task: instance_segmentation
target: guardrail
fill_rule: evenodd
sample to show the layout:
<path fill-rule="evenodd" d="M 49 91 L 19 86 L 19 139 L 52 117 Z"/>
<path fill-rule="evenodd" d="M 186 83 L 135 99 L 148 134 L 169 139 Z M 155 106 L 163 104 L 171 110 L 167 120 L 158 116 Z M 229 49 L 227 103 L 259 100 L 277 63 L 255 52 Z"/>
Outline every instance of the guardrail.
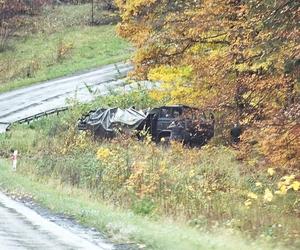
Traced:
<path fill-rule="evenodd" d="M 6 131 L 9 131 L 14 124 L 22 124 L 26 123 L 28 124 L 33 121 L 41 118 L 46 117 L 49 115 L 51 115 L 55 114 L 59 115 L 59 113 L 63 112 L 69 109 L 67 108 L 69 107 L 61 107 L 63 108 L 59 108 L 53 109 L 43 112 L 37 114 L 24 118 L 18 120 L 10 123 L 0 122 L 0 124 L 7 125 Z"/>

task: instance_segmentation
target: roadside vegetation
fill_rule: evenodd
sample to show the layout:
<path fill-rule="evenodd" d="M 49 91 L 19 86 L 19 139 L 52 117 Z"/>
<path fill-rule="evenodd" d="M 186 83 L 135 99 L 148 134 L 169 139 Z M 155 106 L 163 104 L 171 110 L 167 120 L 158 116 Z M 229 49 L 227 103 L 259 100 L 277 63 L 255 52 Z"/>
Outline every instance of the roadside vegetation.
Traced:
<path fill-rule="evenodd" d="M 5 43 L 3 48 L 0 52 L 0 92 L 6 91 L 37 82 L 51 79 L 89 69 L 125 60 L 130 57 L 131 51 L 129 44 L 116 35 L 114 21 L 110 16 L 110 12 L 102 10 L 95 11 L 95 19 L 102 21 L 101 25 L 91 25 L 91 4 L 85 4 L 83 5 L 69 5 L 45 6 L 36 14 L 24 17 L 23 24 Z"/>
<path fill-rule="evenodd" d="M 0 186 L 7 190 L 32 193 L 35 200 L 56 211 L 62 211 L 82 222 L 102 230 L 112 237 L 144 244 L 147 249 L 300 249 L 300 142 L 299 33 L 296 22 L 300 6 L 294 1 L 252 1 L 196 0 L 162 1 L 134 0 L 130 1 L 116 0 L 114 5 L 102 11 L 111 23 L 120 18 L 116 32 L 134 47 L 134 70 L 131 79 L 159 81 L 161 87 L 150 91 L 136 89 L 130 93 L 117 93 L 102 97 L 89 104 L 78 104 L 75 100 L 70 109 L 62 116 L 45 118 L 27 125 L 16 125 L 10 132 L 0 135 L 0 156 L 4 159 L 0 163 Z M 126 59 L 130 56 L 131 46 L 114 34 L 114 25 L 95 25 L 104 23 L 94 15 L 91 20 L 90 4 L 45 6 L 25 21 L 9 39 L 10 43 L 0 53 L 0 92 L 89 68 Z M 86 132 L 79 132 L 76 128 L 76 122 L 81 115 L 91 109 L 99 107 L 125 107 L 148 108 L 163 104 L 184 104 L 215 112 L 216 135 L 208 144 L 200 149 L 187 148 L 177 143 L 155 145 L 147 134 L 142 142 L 131 136 L 121 134 L 113 140 L 98 140 Z M 10 173 L 8 163 L 11 148 L 19 150 L 20 156 L 17 173 Z M 237 144 L 231 146 L 230 131 L 234 124 L 239 127 L 242 133 Z M 111 7 L 114 11 L 119 8 L 118 16 L 111 17 Z"/>
<path fill-rule="evenodd" d="M 216 250 L 220 249 L 233 250 L 239 249 L 244 250 L 254 250 L 261 249 L 263 250 L 280 249 L 280 247 L 276 247 L 270 242 L 265 242 L 264 240 L 254 241 L 250 239 L 243 239 L 240 234 L 223 229 L 216 225 L 213 229 L 209 231 L 196 229 L 179 222 L 173 222 L 166 218 L 162 218 L 156 219 L 134 214 L 129 210 L 119 209 L 118 207 L 107 204 L 97 198 L 94 193 L 81 188 L 77 188 L 63 184 L 54 179 L 38 182 L 31 176 L 20 173 L 12 173 L 9 168 L 10 163 L 0 160 L 0 179 L 1 187 L 13 197 L 18 200 L 29 201 L 33 200 L 59 214 L 63 213 L 68 216 L 83 224 L 97 229 L 111 237 L 111 240 L 116 243 L 127 244 L 134 249 L 186 250 L 186 249 L 209 250 Z"/>
<path fill-rule="evenodd" d="M 124 134 L 112 141 L 98 141 L 86 132 L 77 132 L 76 123 L 81 114 L 94 107 L 113 106 L 128 107 L 134 103 L 137 108 L 142 108 L 157 105 L 147 91 L 136 91 L 130 94 L 117 94 L 101 98 L 91 104 L 80 105 L 76 104 L 71 110 L 59 117 L 51 117 L 36 121 L 28 125 L 18 125 L 5 135 L 0 135 L 0 153 L 4 158 L 9 157 L 11 147 L 21 151 L 17 174 L 18 178 L 22 178 L 25 183 L 23 191 L 31 194 L 30 181 L 20 176 L 27 176 L 34 182 L 58 184 L 64 190 L 70 188 L 75 198 L 78 193 L 85 192 L 86 196 L 82 202 L 87 204 L 91 201 L 106 204 L 133 214 L 126 223 L 135 224 L 136 215 L 148 225 L 142 230 L 139 223 L 132 228 L 123 224 L 115 224 L 100 216 L 95 222 L 95 214 L 89 211 L 88 205 L 81 205 L 82 212 L 78 214 L 77 205 L 62 204 L 56 205 L 57 201 L 43 203 L 48 207 L 65 212 L 90 225 L 106 231 L 111 237 L 116 231 L 121 238 L 146 244 L 146 249 L 201 249 L 203 243 L 194 237 L 210 231 L 213 236 L 219 230 L 229 233 L 241 235 L 240 237 L 252 242 L 249 247 L 259 248 L 262 241 L 265 245 L 262 249 L 274 248 L 299 249 L 300 222 L 298 217 L 300 196 L 299 172 L 295 171 L 290 172 L 277 169 L 256 169 L 254 165 L 237 160 L 238 150 L 220 145 L 213 141 L 201 149 L 188 149 L 177 143 L 167 146 L 154 144 L 148 136 L 143 142 Z M 171 237 L 172 231 L 169 236 L 154 237 L 163 230 L 168 230 L 163 223 L 156 233 L 152 231 L 152 223 L 159 227 L 161 218 L 165 218 L 180 226 L 178 230 L 189 239 L 186 248 Z M 223 241 L 223 249 L 236 249 L 236 246 L 227 241 L 231 237 Z M 46 194 L 34 194 L 38 201 L 48 199 Z M 9 183 L 2 180 L 1 187 L 14 190 Z M 3 171 L 12 176 L 5 166 Z M 189 236 L 181 230 L 193 233 Z M 52 199 L 59 199 L 56 194 Z M 249 249 L 245 245 L 241 248 Z M 216 240 L 212 239 L 212 245 Z"/>

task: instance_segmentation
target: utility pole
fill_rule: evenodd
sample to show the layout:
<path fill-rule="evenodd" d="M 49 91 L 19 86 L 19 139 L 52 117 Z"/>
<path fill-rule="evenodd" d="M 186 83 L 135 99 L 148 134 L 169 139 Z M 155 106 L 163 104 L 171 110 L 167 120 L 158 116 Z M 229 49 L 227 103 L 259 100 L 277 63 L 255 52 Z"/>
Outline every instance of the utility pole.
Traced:
<path fill-rule="evenodd" d="M 92 0 L 92 11 L 91 15 L 92 21 L 91 19 L 92 26 L 94 23 L 94 0 Z"/>

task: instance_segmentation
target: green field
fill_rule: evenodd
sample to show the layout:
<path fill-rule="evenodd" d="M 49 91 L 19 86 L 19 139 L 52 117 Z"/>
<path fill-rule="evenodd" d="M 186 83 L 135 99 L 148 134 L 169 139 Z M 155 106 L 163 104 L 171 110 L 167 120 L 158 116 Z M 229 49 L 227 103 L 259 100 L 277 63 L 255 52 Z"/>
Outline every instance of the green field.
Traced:
<path fill-rule="evenodd" d="M 89 26 L 89 5 L 81 6 L 61 6 L 54 9 L 45 9 L 41 15 L 29 18 L 30 25 L 19 31 L 16 36 L 9 41 L 9 48 L 0 54 L 0 92 L 6 91 L 20 87 L 29 85 L 33 83 L 50 79 L 97 67 L 104 65 L 121 61 L 129 58 L 131 49 L 128 43 L 123 40 L 116 35 L 114 25 L 96 26 Z"/>

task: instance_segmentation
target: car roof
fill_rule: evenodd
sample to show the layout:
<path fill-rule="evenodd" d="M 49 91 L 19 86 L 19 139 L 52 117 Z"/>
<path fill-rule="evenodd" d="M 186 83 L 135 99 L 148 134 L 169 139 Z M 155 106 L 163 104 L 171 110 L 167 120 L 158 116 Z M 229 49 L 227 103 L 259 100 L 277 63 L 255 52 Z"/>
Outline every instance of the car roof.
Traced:
<path fill-rule="evenodd" d="M 195 110 L 199 110 L 198 108 L 192 107 L 185 105 L 177 104 L 179 105 L 168 105 L 157 107 L 154 108 L 149 111 L 149 114 L 153 114 L 160 110 L 161 109 L 165 108 L 167 109 L 176 108 L 191 109 Z"/>
<path fill-rule="evenodd" d="M 179 108 L 177 107 L 182 108 L 189 108 L 193 109 L 195 108 L 185 105 L 177 104 L 179 105 L 166 105 L 154 108 L 154 109 L 169 108 Z"/>

